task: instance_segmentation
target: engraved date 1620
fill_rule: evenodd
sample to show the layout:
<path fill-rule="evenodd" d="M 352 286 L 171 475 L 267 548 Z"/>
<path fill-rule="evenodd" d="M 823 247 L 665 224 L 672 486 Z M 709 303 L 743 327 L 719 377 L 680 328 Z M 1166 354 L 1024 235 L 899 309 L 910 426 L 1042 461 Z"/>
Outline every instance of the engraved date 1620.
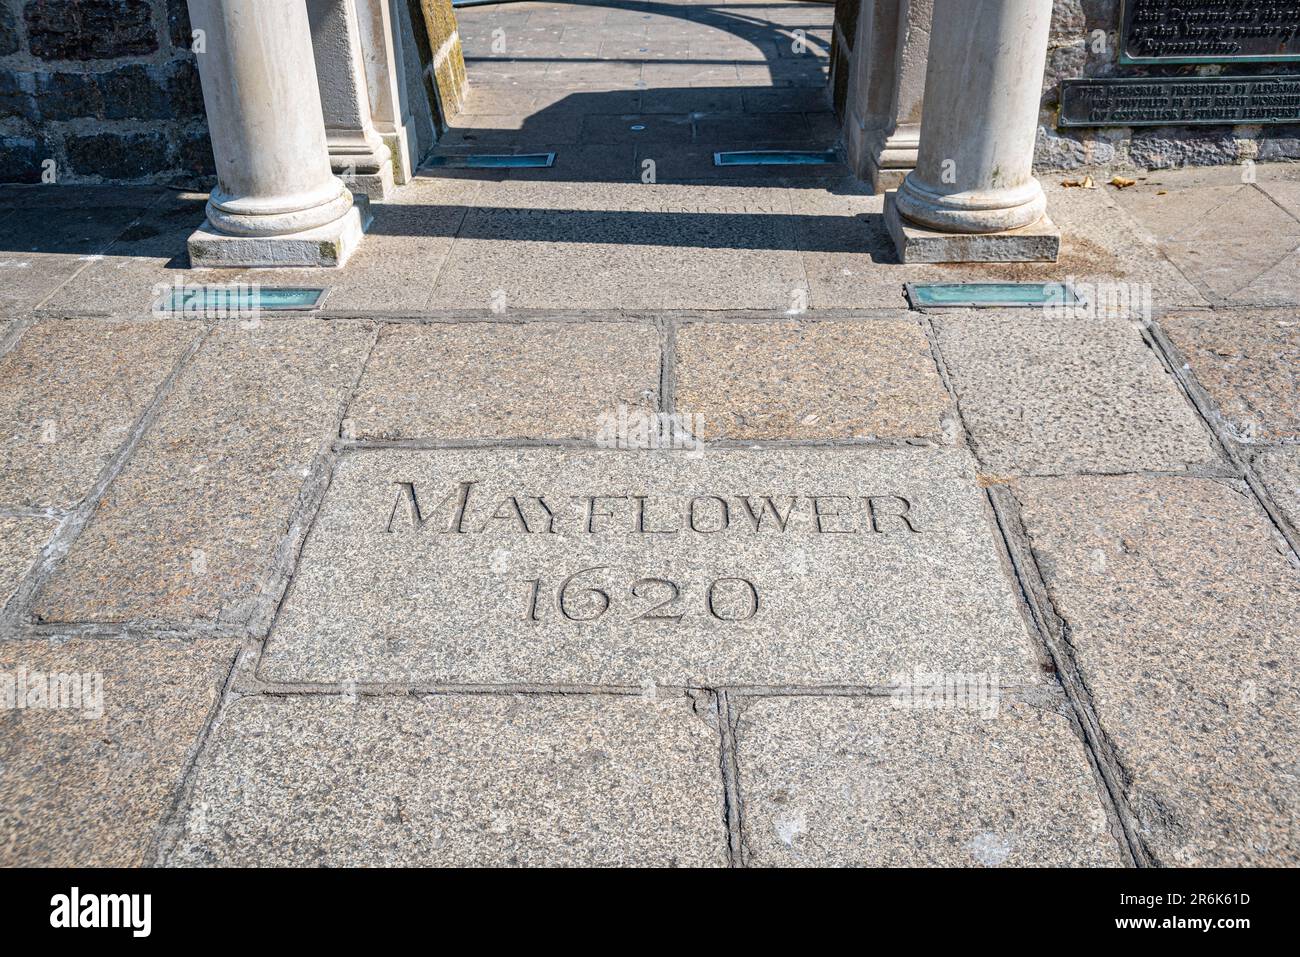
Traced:
<path fill-rule="evenodd" d="M 533 622 L 543 621 L 552 606 L 559 619 L 570 622 L 587 623 L 597 621 L 620 605 L 632 606 L 628 611 L 637 611 L 626 620 L 637 622 L 660 622 L 679 623 L 693 612 L 718 621 L 741 622 L 755 618 L 759 610 L 759 594 L 754 582 L 742 577 L 720 577 L 708 583 L 703 590 L 702 607 L 683 599 L 690 587 L 662 577 L 643 577 L 619 589 L 602 583 L 597 573 L 608 570 L 609 566 L 595 566 L 577 571 L 552 586 L 541 577 L 522 582 L 527 586 L 526 605 L 523 620 Z"/>

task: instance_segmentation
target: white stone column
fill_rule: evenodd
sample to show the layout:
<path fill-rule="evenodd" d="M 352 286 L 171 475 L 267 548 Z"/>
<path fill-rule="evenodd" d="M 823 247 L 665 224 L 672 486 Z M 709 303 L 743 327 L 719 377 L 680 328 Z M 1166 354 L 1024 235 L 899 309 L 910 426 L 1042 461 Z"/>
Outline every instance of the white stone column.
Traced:
<path fill-rule="evenodd" d="M 196 51 L 218 180 L 207 205 L 207 223 L 191 236 L 188 244 L 192 266 L 340 266 L 361 241 L 364 220 L 350 191 L 332 174 L 329 163 L 306 10 L 301 2 L 266 2 L 262 0 L 188 0 L 192 25 L 199 34 L 201 47 Z"/>
<path fill-rule="evenodd" d="M 1046 216 L 1046 199 L 1032 168 L 1053 0 L 935 0 L 917 166 L 886 200 L 886 220 L 904 261 L 1054 261 L 1059 251 L 1059 232 Z"/>
<path fill-rule="evenodd" d="M 373 124 L 355 0 L 306 0 L 331 167 L 356 192 L 363 193 L 373 200 L 382 200 L 393 192 L 392 156 Z"/>
<path fill-rule="evenodd" d="M 392 153 L 392 170 L 394 182 L 400 185 L 410 181 L 418 162 L 415 147 L 416 137 L 412 128 L 414 122 L 407 94 L 405 62 L 398 30 L 400 21 L 391 7 L 393 0 L 358 0 L 357 11 L 361 45 L 374 127 Z"/>
<path fill-rule="evenodd" d="M 875 192 L 897 188 L 917 161 L 933 0 L 863 0 L 854 50 L 854 67 L 850 81 L 846 147 L 856 176 L 871 183 Z"/>

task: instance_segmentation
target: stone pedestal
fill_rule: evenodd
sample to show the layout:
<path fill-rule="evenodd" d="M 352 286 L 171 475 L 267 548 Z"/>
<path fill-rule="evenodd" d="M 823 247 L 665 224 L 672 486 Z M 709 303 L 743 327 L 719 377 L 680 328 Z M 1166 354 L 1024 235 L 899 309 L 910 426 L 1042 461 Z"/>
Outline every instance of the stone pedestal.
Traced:
<path fill-rule="evenodd" d="M 898 212 L 895 193 L 886 195 L 884 213 L 887 227 L 902 261 L 906 263 L 997 262 L 1054 262 L 1059 255 L 1060 231 L 1046 214 L 1033 224 L 1017 229 L 988 234 L 943 232 L 922 227 L 901 217 Z"/>
<path fill-rule="evenodd" d="M 856 176 L 871 183 L 876 192 L 897 188 L 917 162 L 933 0 L 863 0 L 858 26 L 845 133 L 847 153 Z"/>
<path fill-rule="evenodd" d="M 365 224 L 351 192 L 331 173 L 306 9 L 301 3 L 267 3 L 262 0 L 189 0 L 193 29 L 203 31 L 204 49 L 197 55 L 218 180 L 207 205 L 207 223 L 188 240 L 192 266 L 340 266 L 359 244 Z"/>
<path fill-rule="evenodd" d="M 306 6 L 311 26 L 311 36 L 330 161 L 333 170 L 354 192 L 366 194 L 371 200 L 383 200 L 393 192 L 394 183 L 391 151 L 374 126 L 355 0 L 307 0 Z"/>
<path fill-rule="evenodd" d="M 357 14 L 369 102 L 374 128 L 390 151 L 393 181 L 400 185 L 410 181 L 418 164 L 417 138 L 406 85 L 406 65 L 399 35 L 399 24 L 390 5 L 393 0 L 357 0 Z"/>
<path fill-rule="evenodd" d="M 889 198 L 887 218 L 903 261 L 1054 261 L 1059 250 L 1059 233 L 1046 217 L 1046 197 L 1031 171 L 1053 0 L 935 0 L 917 166 Z"/>

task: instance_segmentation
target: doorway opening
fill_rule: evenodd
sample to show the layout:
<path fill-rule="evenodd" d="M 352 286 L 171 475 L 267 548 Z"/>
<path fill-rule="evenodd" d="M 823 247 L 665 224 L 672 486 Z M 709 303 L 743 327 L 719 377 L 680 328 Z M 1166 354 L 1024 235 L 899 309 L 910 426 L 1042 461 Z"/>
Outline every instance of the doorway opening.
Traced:
<path fill-rule="evenodd" d="M 684 182 L 738 177 L 744 169 L 716 165 L 715 153 L 735 151 L 827 152 L 836 144 L 840 131 L 826 90 L 835 6 L 809 0 L 551 0 L 547 2 L 472 3 L 455 8 L 470 85 L 465 108 L 452 119 L 436 150 L 438 155 L 556 153 L 555 165 L 537 176 L 557 181 Z M 827 174 L 825 166 L 807 172 Z"/>

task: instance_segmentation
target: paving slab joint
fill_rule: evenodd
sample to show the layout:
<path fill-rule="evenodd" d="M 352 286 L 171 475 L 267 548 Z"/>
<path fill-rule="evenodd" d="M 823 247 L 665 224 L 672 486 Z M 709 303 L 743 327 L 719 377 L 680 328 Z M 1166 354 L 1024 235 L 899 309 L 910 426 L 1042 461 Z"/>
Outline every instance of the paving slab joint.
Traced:
<path fill-rule="evenodd" d="M 1252 447 L 1239 444 L 1213 400 L 1192 372 L 1190 364 L 1154 319 L 1143 324 L 1143 335 L 1171 373 L 1175 382 L 1217 443 L 1221 453 L 1233 469 L 1235 477 L 1244 482 L 1248 493 L 1264 512 L 1279 538 L 1282 549 L 1293 566 L 1300 567 L 1300 529 L 1292 528 L 1266 486 L 1255 470 L 1250 455 Z"/>
<path fill-rule="evenodd" d="M 308 475 L 299 492 L 298 500 L 288 527 L 278 543 L 268 580 L 264 584 L 246 622 L 249 633 L 260 637 L 263 650 L 283 606 L 304 547 L 329 489 L 339 457 L 338 440 L 333 440 L 326 451 L 314 457 Z M 378 340 L 381 329 L 376 324 L 371 330 L 365 354 L 333 418 L 332 435 L 341 436 Z M 260 665 L 260 651 L 253 671 Z"/>
<path fill-rule="evenodd" d="M 677 387 L 676 362 L 678 321 L 672 318 L 655 317 L 653 320 L 659 332 L 660 340 L 660 374 L 658 386 L 660 411 L 670 415 L 676 413 L 676 391 Z"/>
<path fill-rule="evenodd" d="M 11 326 L 4 335 L 0 336 L 0 358 L 4 357 L 10 350 L 16 346 L 25 332 L 39 321 L 39 316 L 32 315 L 13 320 Z"/>
<path fill-rule="evenodd" d="M 1021 520 L 1019 503 L 1009 487 L 997 486 L 985 490 L 1011 562 L 1015 581 L 1031 613 L 1034 633 L 1050 660 L 1072 712 L 1069 716 L 1078 733 L 1098 784 L 1099 794 L 1121 849 L 1132 864 L 1138 867 L 1153 867 L 1152 855 L 1141 838 L 1138 818 L 1128 803 L 1123 786 L 1131 777 L 1098 719 L 1091 693 L 1074 658 L 1068 625 L 1055 606 L 1034 554 L 1032 543 Z"/>
<path fill-rule="evenodd" d="M 151 868 L 164 866 L 167 854 L 181 836 L 187 822 L 182 819 L 182 810 L 190 806 L 196 767 L 212 731 L 228 703 L 241 697 L 235 689 L 237 675 L 249 657 L 255 654 L 255 647 L 246 642 L 234 655 L 220 692 L 216 695 L 200 730 L 187 754 L 177 783 L 173 789 L 171 798 L 155 829 L 143 858 Z"/>
<path fill-rule="evenodd" d="M 743 822 L 743 796 L 741 792 L 736 733 L 739 714 L 736 701 L 728 690 L 719 689 L 716 694 L 719 733 L 721 738 L 720 767 L 724 786 L 725 820 L 728 836 L 728 854 L 729 866 L 733 868 L 743 868 L 748 866 L 749 853 L 745 842 Z"/>
<path fill-rule="evenodd" d="M 55 572 L 73 544 L 90 521 L 112 482 L 126 466 L 138 445 L 161 413 L 162 407 L 174 390 L 183 372 L 211 334 L 213 326 L 207 323 L 177 360 L 147 406 L 134 423 L 125 440 L 113 454 L 75 510 L 59 526 L 55 534 L 42 549 L 39 557 L 0 612 L 0 626 L 43 625 L 32 618 L 31 608 L 40 589 Z"/>

